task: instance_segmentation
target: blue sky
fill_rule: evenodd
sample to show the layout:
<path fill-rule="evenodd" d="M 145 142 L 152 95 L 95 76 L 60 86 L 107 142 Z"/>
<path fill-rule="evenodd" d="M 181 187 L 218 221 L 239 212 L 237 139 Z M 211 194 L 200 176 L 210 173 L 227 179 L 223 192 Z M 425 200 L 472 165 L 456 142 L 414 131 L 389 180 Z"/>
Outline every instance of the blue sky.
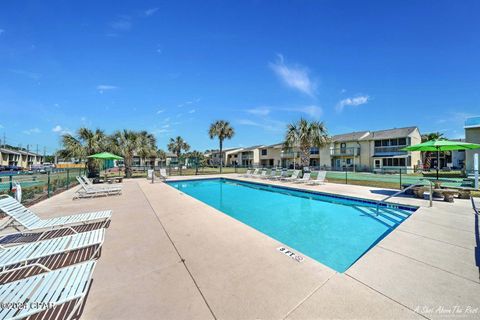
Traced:
<path fill-rule="evenodd" d="M 0 138 L 5 131 L 8 143 L 45 147 L 49 153 L 59 148 L 59 135 L 75 131 L 79 126 L 98 127 L 110 132 L 123 128 L 150 130 L 157 136 L 159 147 L 164 148 L 169 137 L 181 135 L 197 150 L 217 147 L 217 142 L 207 139 L 208 124 L 217 119 L 229 120 L 236 130 L 236 137 L 226 143 L 227 147 L 281 142 L 286 124 L 302 117 L 324 121 L 331 135 L 351 131 L 418 125 L 422 132 L 440 131 L 450 138 L 463 137 L 462 125 L 465 117 L 480 114 L 480 24 L 478 20 L 480 1 L 158 1 L 10 1 L 2 3 L 0 14 Z"/>

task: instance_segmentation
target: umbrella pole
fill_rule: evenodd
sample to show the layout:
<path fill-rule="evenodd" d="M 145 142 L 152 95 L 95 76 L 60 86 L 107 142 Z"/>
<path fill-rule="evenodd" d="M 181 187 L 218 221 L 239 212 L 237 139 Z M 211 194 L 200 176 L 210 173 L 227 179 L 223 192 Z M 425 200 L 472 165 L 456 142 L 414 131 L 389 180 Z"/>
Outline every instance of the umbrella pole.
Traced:
<path fill-rule="evenodd" d="M 436 172 L 437 180 L 439 180 L 439 168 L 440 162 L 439 151 L 439 147 L 437 147 L 437 161 Z"/>

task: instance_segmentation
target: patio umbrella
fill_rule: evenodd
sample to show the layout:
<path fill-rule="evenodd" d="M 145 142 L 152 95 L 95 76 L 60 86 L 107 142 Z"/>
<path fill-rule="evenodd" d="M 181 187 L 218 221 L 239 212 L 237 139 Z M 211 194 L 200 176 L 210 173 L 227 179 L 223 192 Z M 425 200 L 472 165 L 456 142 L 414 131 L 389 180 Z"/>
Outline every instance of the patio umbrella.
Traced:
<path fill-rule="evenodd" d="M 477 144 L 465 142 L 453 141 L 442 139 L 438 139 L 436 140 L 430 140 L 420 144 L 410 146 L 402 149 L 402 150 L 407 151 L 428 151 L 437 153 L 437 167 L 436 171 L 437 179 L 438 181 L 439 175 L 439 155 L 440 151 L 466 150 L 480 149 L 480 144 Z"/>
<path fill-rule="evenodd" d="M 117 155 L 107 152 L 101 152 L 103 153 L 99 153 L 88 156 L 87 158 L 99 159 L 103 159 L 104 160 L 105 174 L 105 179 L 106 177 L 106 160 L 121 160 L 124 158 Z"/>

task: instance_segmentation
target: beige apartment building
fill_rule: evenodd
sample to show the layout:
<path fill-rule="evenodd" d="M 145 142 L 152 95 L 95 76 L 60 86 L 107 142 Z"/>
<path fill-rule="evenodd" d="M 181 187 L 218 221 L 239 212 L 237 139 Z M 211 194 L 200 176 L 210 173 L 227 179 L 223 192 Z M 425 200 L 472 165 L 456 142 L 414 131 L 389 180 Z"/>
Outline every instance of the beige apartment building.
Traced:
<path fill-rule="evenodd" d="M 421 163 L 421 152 L 410 152 L 401 150 L 407 146 L 421 143 L 421 136 L 417 127 L 406 127 L 375 131 L 365 131 L 342 134 L 333 136 L 329 144 L 321 148 L 310 148 L 310 166 L 336 170 L 342 170 L 346 168 L 353 170 L 384 170 L 412 169 Z M 282 143 L 271 145 L 264 145 L 233 149 L 225 152 L 225 165 L 293 168 L 298 165 L 300 161 L 299 149 L 285 150 Z"/>
<path fill-rule="evenodd" d="M 20 150 L 4 148 L 0 148 L 0 166 L 12 166 L 21 167 L 25 169 L 30 169 L 32 165 L 39 165 L 43 163 L 43 156 L 32 152 L 28 152 L 24 150 Z"/>
<path fill-rule="evenodd" d="M 464 128 L 465 130 L 465 141 L 471 143 L 475 143 L 480 144 L 480 117 L 474 117 L 466 119 Z M 474 170 L 474 153 L 478 153 L 480 158 L 480 149 L 475 150 L 466 150 L 465 163 L 467 172 L 470 172 Z"/>

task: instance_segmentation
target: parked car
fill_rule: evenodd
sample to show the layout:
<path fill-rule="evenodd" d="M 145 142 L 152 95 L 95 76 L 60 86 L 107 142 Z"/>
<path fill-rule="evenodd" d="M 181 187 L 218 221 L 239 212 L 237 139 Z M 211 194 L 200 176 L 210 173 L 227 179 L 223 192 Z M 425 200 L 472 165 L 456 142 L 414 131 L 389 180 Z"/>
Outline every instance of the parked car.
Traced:
<path fill-rule="evenodd" d="M 23 169 L 22 167 L 11 165 L 12 166 L 7 166 L 5 170 L 6 171 L 22 171 Z"/>

